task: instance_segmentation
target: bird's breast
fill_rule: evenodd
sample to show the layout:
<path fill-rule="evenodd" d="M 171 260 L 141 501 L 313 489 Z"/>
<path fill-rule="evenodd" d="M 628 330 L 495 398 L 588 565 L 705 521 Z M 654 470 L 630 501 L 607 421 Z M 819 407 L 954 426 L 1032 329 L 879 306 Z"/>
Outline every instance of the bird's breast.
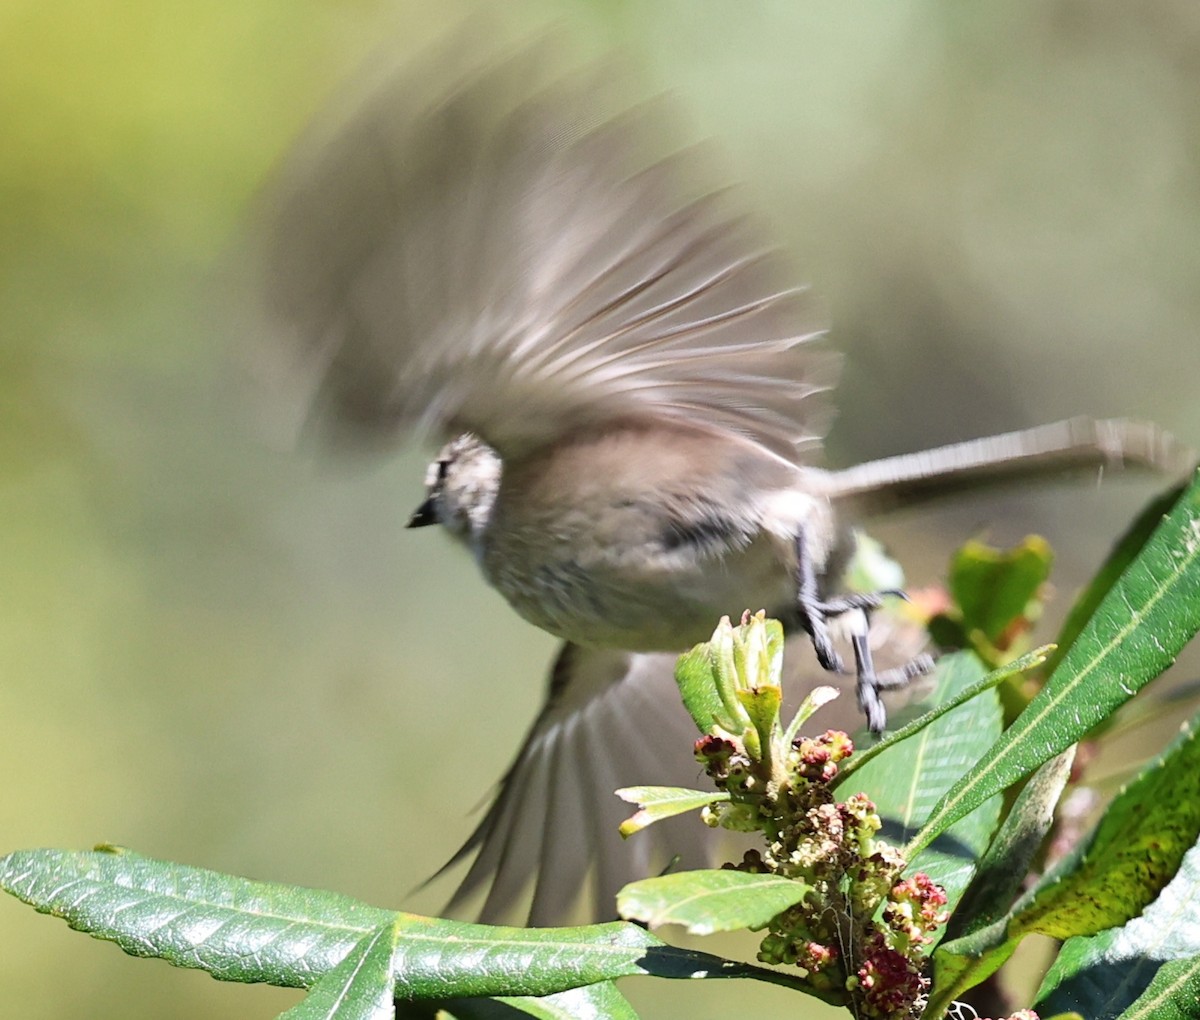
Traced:
<path fill-rule="evenodd" d="M 486 577 L 526 620 L 557 636 L 582 645 L 640 651 L 677 651 L 709 638 L 721 615 L 738 616 L 746 609 L 776 611 L 794 606 L 796 593 L 795 528 L 813 525 L 825 501 L 796 492 L 759 492 L 728 466 L 677 447 L 620 442 L 566 451 L 567 457 L 506 470 L 479 557 Z"/>

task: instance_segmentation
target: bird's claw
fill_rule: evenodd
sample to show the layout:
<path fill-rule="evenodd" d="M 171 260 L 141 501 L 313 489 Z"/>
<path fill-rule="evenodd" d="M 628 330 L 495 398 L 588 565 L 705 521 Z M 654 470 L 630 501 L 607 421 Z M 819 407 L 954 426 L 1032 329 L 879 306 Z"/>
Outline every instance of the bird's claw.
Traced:
<path fill-rule="evenodd" d="M 899 667 L 876 673 L 869 642 L 870 614 L 889 596 L 907 600 L 907 594 L 898 590 L 884 590 L 870 593 L 852 593 L 828 600 L 801 600 L 803 624 L 810 636 L 819 662 L 826 671 L 845 674 L 844 662 L 833 647 L 827 621 L 849 612 L 860 611 L 862 624 L 857 626 L 851 636 L 856 662 L 856 694 L 858 705 L 865 716 L 870 730 L 878 735 L 886 728 L 886 709 L 880 697 L 880 692 L 904 687 L 917 677 L 931 672 L 935 661 L 930 654 L 921 654 Z"/>

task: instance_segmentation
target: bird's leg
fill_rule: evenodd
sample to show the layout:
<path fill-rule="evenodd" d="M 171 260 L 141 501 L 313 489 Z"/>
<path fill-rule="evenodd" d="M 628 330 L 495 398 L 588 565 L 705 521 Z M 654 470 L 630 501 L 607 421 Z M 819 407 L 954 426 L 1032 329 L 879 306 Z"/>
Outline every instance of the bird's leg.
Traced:
<path fill-rule="evenodd" d="M 833 647 L 827 621 L 833 614 L 829 613 L 826 603 L 822 600 L 815 567 L 806 547 L 805 533 L 802 527 L 797 532 L 794 539 L 797 562 L 797 597 L 801 624 L 810 637 L 820 665 L 829 672 L 845 673 L 841 658 Z"/>
<path fill-rule="evenodd" d="M 900 667 L 875 673 L 869 641 L 869 609 L 863 609 L 854 615 L 852 622 L 851 638 L 856 660 L 857 677 L 856 692 L 858 705 L 866 717 L 869 729 L 876 734 L 882 733 L 886 726 L 886 709 L 879 695 L 881 691 L 904 687 L 917 677 L 931 672 L 935 665 L 933 657 L 926 653 L 918 655 Z"/>
<path fill-rule="evenodd" d="M 819 662 L 828 672 L 845 673 L 841 658 L 833 647 L 828 624 L 829 620 L 851 613 L 851 639 L 856 661 L 857 699 L 872 732 L 881 733 L 886 725 L 886 710 L 879 696 L 880 691 L 903 687 L 917 677 L 929 673 L 935 665 L 931 655 L 921 654 L 900 667 L 875 673 L 869 640 L 870 613 L 881 605 L 885 596 L 907 597 L 902 590 L 883 590 L 871 593 L 851 593 L 826 600 L 821 597 L 815 566 L 807 550 L 802 529 L 796 536 L 798 602 L 802 625 L 811 638 Z"/>
<path fill-rule="evenodd" d="M 797 560 L 797 596 L 801 625 L 810 636 L 819 662 L 825 670 L 837 673 L 846 673 L 840 656 L 833 647 L 827 621 L 854 610 L 868 612 L 880 606 L 885 596 L 892 595 L 904 598 L 904 592 L 888 590 L 871 593 L 851 593 L 827 600 L 822 597 L 814 562 L 808 552 L 806 539 L 802 528 L 796 535 L 794 541 Z"/>

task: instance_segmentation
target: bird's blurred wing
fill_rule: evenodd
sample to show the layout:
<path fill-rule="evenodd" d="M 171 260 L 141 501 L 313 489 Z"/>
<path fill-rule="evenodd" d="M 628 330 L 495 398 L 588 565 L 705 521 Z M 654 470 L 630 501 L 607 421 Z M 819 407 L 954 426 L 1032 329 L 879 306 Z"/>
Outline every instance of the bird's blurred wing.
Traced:
<path fill-rule="evenodd" d="M 635 809 L 613 795 L 621 787 L 646 784 L 697 787 L 704 777 L 691 752 L 698 733 L 681 702 L 673 679 L 675 655 L 627 653 L 566 644 L 552 669 L 548 700 L 478 827 L 442 872 L 475 855 L 448 908 L 453 913 L 486 889 L 480 920 L 493 922 L 512 918 L 533 887 L 528 919 L 534 926 L 563 922 L 591 881 L 591 897 L 585 912 L 596 918 L 614 917 L 616 892 L 628 882 L 661 872 L 677 853 L 682 867 L 706 866 L 712 841 L 696 814 L 656 824 L 626 840 L 617 828 Z"/>
<path fill-rule="evenodd" d="M 261 221 L 266 329 L 298 353 L 319 415 L 389 436 L 397 430 L 478 433 L 507 459 L 576 429 L 623 418 L 664 416 L 748 435 L 791 461 L 820 444 L 829 407 L 818 395 L 833 385 L 838 359 L 819 343 L 823 322 L 806 290 L 788 286 L 781 258 L 704 172 L 711 153 L 672 141 L 674 119 L 662 100 L 630 107 L 617 96 L 629 75 L 617 60 L 566 75 L 551 68 L 561 49 L 545 44 L 490 63 L 459 46 L 405 74 L 392 74 L 347 116 L 321 122 L 286 160 L 267 196 Z"/>
<path fill-rule="evenodd" d="M 570 919 L 585 890 L 591 890 L 584 912 L 593 921 L 615 917 L 615 894 L 628 882 L 659 873 L 678 855 L 676 870 L 712 866 L 740 858 L 739 836 L 705 827 L 695 812 L 656 823 L 624 840 L 617 828 L 635 809 L 612 795 L 617 788 L 640 785 L 678 786 L 706 790 L 711 786 L 691 753 L 698 732 L 682 704 L 674 679 L 675 654 L 635 654 L 566 644 L 552 669 L 549 698 L 479 825 L 439 875 L 475 856 L 447 909 L 457 913 L 483 896 L 479 919 L 493 923 L 513 919 L 528 901 L 528 921 L 535 925 L 560 924 Z M 880 611 L 870 635 L 879 668 L 888 669 L 907 661 L 923 648 L 928 639 L 922 626 Z M 840 682 L 818 666 L 806 635 L 798 634 L 786 641 L 783 686 L 790 712 L 815 685 Z M 852 733 L 862 728 L 862 720 L 846 682 L 846 696 L 823 708 L 811 723 L 812 733 L 835 727 Z M 888 699 L 892 709 L 926 693 L 926 687 L 917 685 Z M 834 633 L 840 654 L 851 656 L 848 637 Z"/>

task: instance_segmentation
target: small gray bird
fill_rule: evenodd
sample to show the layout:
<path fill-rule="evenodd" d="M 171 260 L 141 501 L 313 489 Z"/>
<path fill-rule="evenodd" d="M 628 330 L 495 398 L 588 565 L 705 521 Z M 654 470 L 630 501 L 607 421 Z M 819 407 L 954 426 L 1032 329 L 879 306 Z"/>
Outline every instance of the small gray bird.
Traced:
<path fill-rule="evenodd" d="M 501 917 L 536 872 L 531 918 L 539 924 L 562 916 L 596 858 L 596 913 L 611 913 L 614 890 L 653 867 L 652 856 L 679 831 L 660 826 L 623 846 L 614 829 L 623 809 L 609 793 L 624 783 L 694 781 L 688 721 L 671 686 L 673 656 L 710 635 L 719 617 L 764 608 L 810 642 L 823 669 L 839 675 L 849 668 L 830 628 L 844 629 L 854 661 L 858 702 L 875 732 L 887 721 L 879 693 L 931 668 L 918 643 L 879 670 L 868 618 L 888 592 L 843 593 L 837 583 L 853 544 L 841 514 L 880 510 L 972 484 L 1074 468 L 1176 464 L 1180 455 L 1155 426 L 1119 421 L 1076 420 L 832 471 L 815 466 L 838 360 L 823 344 L 823 323 L 806 288 L 789 286 L 786 262 L 707 174 L 709 152 L 676 144 L 664 103 L 622 106 L 619 64 L 563 74 L 545 45 L 488 63 L 447 85 L 447 69 L 465 66 L 460 52 L 386 81 L 337 124 L 316 129 L 287 160 L 271 193 L 264 284 L 271 331 L 297 352 L 318 419 L 388 437 L 416 431 L 449 438 L 428 471 L 427 497 L 408 524 L 441 524 L 470 549 L 486 578 L 525 619 L 568 642 L 554 667 L 548 702 L 491 809 L 460 855 L 480 850 L 460 893 L 491 884 L 484 917 Z M 676 761 L 665 773 L 656 760 L 671 753 Z"/>

